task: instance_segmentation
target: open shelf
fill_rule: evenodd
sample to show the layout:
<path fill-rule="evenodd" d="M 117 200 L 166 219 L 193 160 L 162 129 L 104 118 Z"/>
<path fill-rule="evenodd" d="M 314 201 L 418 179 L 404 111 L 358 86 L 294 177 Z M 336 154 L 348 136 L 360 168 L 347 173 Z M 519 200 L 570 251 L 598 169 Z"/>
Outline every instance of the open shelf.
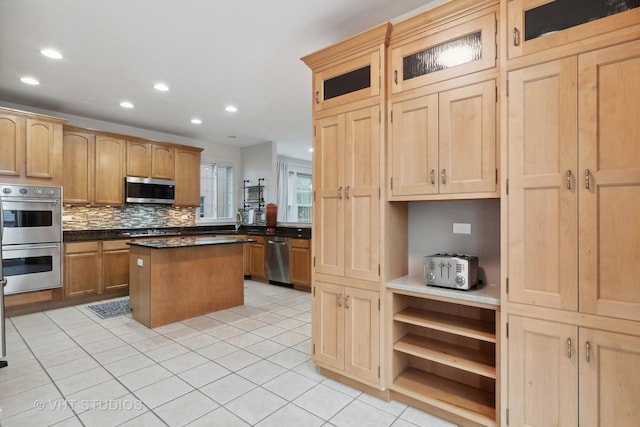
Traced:
<path fill-rule="evenodd" d="M 481 352 L 461 346 L 419 336 L 418 335 L 408 334 L 397 341 L 394 345 L 394 350 L 415 356 L 419 358 L 432 361 L 486 377 L 496 379 L 495 359 L 495 355 Z"/>
<path fill-rule="evenodd" d="M 485 426 L 496 426 L 495 415 L 495 398 L 493 393 L 489 393 L 454 381 L 413 368 L 408 368 L 399 375 L 393 383 L 392 390 L 412 398 L 417 399 L 433 406 L 441 408 Z"/>
<path fill-rule="evenodd" d="M 405 323 L 411 324 L 457 335 L 480 340 L 492 343 L 496 343 L 495 330 L 495 325 L 491 323 L 473 319 L 468 319 L 444 313 L 430 311 L 409 307 L 394 315 L 394 320 Z"/>

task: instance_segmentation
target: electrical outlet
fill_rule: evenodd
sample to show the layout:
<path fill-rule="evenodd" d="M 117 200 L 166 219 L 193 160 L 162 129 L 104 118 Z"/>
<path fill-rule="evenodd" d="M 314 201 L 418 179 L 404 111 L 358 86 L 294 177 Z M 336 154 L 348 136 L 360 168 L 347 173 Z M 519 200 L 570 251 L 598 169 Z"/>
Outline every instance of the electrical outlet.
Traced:
<path fill-rule="evenodd" d="M 63 221 L 69 221 L 73 220 L 73 216 L 69 215 L 63 215 L 62 218 Z"/>
<path fill-rule="evenodd" d="M 137 266 L 142 267 L 143 267 L 144 263 L 143 264 L 143 259 L 138 258 L 137 261 Z"/>
<path fill-rule="evenodd" d="M 456 234 L 466 234 L 470 235 L 471 233 L 471 224 L 469 223 L 453 223 L 453 233 Z"/>
<path fill-rule="evenodd" d="M 181 219 L 185 220 L 189 218 L 189 216 L 185 214 L 186 215 L 182 215 L 181 218 Z"/>

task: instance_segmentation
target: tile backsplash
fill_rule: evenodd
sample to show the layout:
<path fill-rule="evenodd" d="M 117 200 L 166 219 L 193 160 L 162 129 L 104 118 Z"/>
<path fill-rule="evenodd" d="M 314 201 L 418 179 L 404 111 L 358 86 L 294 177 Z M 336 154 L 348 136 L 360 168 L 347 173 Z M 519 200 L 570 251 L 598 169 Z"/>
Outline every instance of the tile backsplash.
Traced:
<path fill-rule="evenodd" d="M 129 228 L 141 228 L 150 227 L 154 228 L 167 227 L 187 227 L 196 225 L 196 209 L 188 207 L 177 207 L 158 205 L 129 204 L 124 206 L 106 207 L 85 207 L 63 206 L 63 230 L 70 230 L 124 229 Z"/>

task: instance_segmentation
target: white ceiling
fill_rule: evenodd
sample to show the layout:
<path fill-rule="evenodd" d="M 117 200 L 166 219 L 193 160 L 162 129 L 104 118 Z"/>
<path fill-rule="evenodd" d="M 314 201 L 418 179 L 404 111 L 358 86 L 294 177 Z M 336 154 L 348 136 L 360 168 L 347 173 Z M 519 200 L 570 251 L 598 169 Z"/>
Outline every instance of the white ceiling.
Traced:
<path fill-rule="evenodd" d="M 278 143 L 278 153 L 292 157 L 310 159 L 311 133 L 311 72 L 299 58 L 379 24 L 431 4 L 434 0 L 240 0 L 232 1 L 196 0 L 0 0 L 0 100 L 70 114 L 182 136 L 203 141 L 242 147 L 270 141 Z M 58 49 L 65 58 L 57 61 L 44 57 L 39 51 L 46 46 Z M 27 86 L 19 80 L 26 75 L 37 77 L 40 86 Z M 171 89 L 163 94 L 152 87 L 159 81 L 167 83 Z M 130 100 L 136 107 L 127 111 L 118 105 L 123 100 Z M 232 114 L 223 110 L 227 104 L 237 105 L 239 112 Z M 200 117 L 204 124 L 197 126 L 189 123 L 192 117 Z"/>

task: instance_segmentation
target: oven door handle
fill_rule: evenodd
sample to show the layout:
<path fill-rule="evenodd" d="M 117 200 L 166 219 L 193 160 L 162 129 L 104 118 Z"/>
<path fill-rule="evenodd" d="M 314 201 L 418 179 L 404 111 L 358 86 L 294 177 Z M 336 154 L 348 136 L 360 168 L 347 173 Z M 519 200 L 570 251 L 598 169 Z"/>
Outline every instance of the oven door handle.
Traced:
<path fill-rule="evenodd" d="M 20 250 L 41 249 L 57 249 L 60 247 L 59 244 L 19 244 L 15 245 L 2 245 L 2 251 L 7 252 Z"/>
<path fill-rule="evenodd" d="M 19 198 L 4 198 L 4 201 L 13 203 L 20 202 L 38 203 L 47 204 L 52 204 L 55 206 L 59 203 L 59 199 L 41 199 Z"/>

